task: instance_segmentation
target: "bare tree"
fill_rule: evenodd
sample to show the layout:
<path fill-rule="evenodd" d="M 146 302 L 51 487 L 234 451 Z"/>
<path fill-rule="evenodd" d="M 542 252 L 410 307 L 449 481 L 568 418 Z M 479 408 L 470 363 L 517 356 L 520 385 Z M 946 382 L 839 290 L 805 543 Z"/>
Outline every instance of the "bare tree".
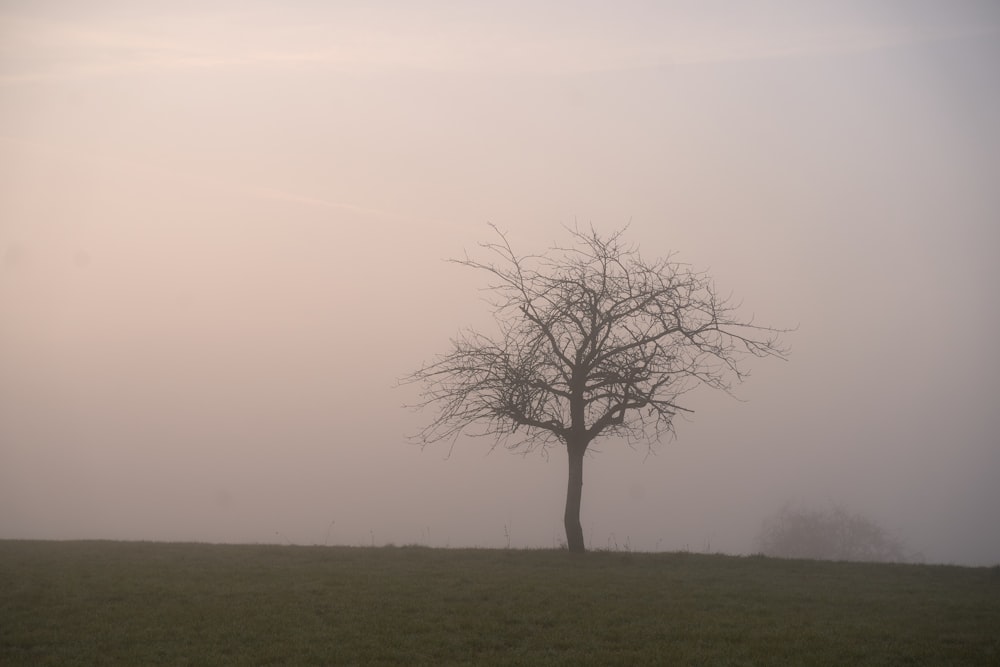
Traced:
<path fill-rule="evenodd" d="M 560 444 L 567 448 L 569 469 L 564 521 L 569 550 L 585 551 L 580 516 L 584 454 L 598 436 L 620 436 L 630 444 L 643 441 L 651 449 L 665 434 L 672 434 L 674 416 L 687 411 L 677 400 L 699 383 L 727 392 L 746 375 L 740 362 L 748 356 L 785 358 L 779 330 L 739 319 L 730 300 L 719 296 L 710 277 L 668 257 L 648 262 L 622 238 L 625 228 L 605 236 L 593 230 L 568 229 L 571 243 L 540 255 L 516 255 L 504 234 L 494 227 L 499 240 L 479 245 L 489 258 L 482 261 L 469 258 L 451 261 L 489 274 L 491 281 L 487 289 L 498 329 L 492 336 L 468 330 L 452 341 L 452 350 L 403 379 L 424 385 L 420 407 L 434 406 L 440 411 L 418 436 L 422 443 L 457 438 L 460 434 L 489 435 L 511 450 L 528 451 Z"/>

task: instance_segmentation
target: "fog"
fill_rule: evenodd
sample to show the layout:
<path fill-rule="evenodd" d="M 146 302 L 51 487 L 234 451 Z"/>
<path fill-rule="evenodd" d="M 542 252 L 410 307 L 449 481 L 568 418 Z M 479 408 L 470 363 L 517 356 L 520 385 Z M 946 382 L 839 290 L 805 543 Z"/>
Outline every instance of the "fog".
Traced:
<path fill-rule="evenodd" d="M 541 251 L 577 222 L 608 232 L 624 225 L 648 258 L 669 253 L 706 271 L 759 322 L 795 329 L 790 360 L 755 360 L 735 399 L 701 389 L 688 397 L 693 413 L 649 454 L 614 440 L 599 440 L 586 460 L 582 519 L 588 547 L 752 553 L 761 521 L 787 503 L 819 509 L 841 505 L 880 522 L 925 561 L 980 565 L 1000 562 L 1000 403 L 997 288 L 1000 284 L 1000 6 L 993 2 L 767 3 L 723 10 L 712 3 L 322 3 L 56 2 L 0 2 L 0 538 L 167 540 L 312 544 L 552 547 L 562 542 L 566 454 L 515 456 L 473 438 L 421 448 L 406 439 L 434 415 L 410 410 L 417 388 L 396 382 L 441 352 L 461 327 L 491 327 L 481 275 L 442 260 L 475 250 L 496 223 L 520 252 Z"/>

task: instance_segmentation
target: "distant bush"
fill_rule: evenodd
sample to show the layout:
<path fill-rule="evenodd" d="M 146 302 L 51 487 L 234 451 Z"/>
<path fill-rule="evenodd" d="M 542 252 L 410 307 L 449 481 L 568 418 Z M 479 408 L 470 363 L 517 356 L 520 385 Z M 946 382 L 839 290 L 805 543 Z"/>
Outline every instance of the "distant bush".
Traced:
<path fill-rule="evenodd" d="M 903 543 L 894 537 L 885 529 L 873 520 L 840 507 L 827 510 L 801 510 L 785 506 L 774 516 L 764 521 L 758 539 L 760 553 L 773 557 L 847 561 L 886 562 L 902 562 L 906 560 Z"/>

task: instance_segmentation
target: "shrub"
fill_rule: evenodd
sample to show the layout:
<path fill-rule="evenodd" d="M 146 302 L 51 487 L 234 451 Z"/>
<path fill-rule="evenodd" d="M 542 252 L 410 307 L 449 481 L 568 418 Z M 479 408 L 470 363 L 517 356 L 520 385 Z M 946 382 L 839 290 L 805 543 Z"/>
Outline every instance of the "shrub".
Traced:
<path fill-rule="evenodd" d="M 902 543 L 876 522 L 860 514 L 852 513 L 841 507 L 825 510 L 794 509 L 786 505 L 774 516 L 764 521 L 758 539 L 759 552 L 772 557 L 848 561 L 889 562 L 902 562 L 906 560 Z"/>

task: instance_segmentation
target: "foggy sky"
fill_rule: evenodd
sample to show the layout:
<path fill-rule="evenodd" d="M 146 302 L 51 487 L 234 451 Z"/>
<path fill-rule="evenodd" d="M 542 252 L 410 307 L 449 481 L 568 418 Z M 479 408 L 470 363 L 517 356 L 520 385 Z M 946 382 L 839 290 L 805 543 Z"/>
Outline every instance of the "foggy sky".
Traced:
<path fill-rule="evenodd" d="M 690 395 L 691 416 L 649 456 L 613 440 L 598 441 L 585 464 L 582 524 L 588 546 L 750 553 L 761 521 L 786 503 L 820 509 L 841 505 L 879 521 L 930 562 L 999 563 L 1000 369 L 997 352 L 1000 227 L 1000 8 L 994 2 L 900 2 L 763 3 L 386 3 L 0 2 L 0 538 L 75 538 L 461 546 L 555 546 L 562 538 L 566 454 L 514 456 L 471 438 L 421 449 L 405 439 L 433 415 L 411 412 L 416 389 L 396 381 L 443 351 L 461 327 L 491 327 L 480 276 L 441 260 L 474 250 L 496 223 L 521 253 L 542 250 L 578 221 L 608 232 L 631 221 L 628 234 L 648 258 L 668 253 L 709 272 L 762 323 L 793 327 L 791 361 L 757 360 L 735 400 L 703 390 Z"/>

